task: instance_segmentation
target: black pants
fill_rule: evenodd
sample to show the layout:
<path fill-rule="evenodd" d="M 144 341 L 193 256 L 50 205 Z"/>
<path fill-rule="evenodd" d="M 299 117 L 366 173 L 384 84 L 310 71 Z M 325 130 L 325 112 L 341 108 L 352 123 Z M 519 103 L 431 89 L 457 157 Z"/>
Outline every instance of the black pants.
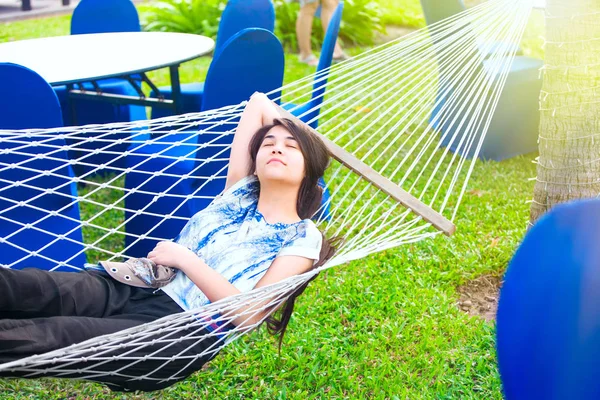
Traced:
<path fill-rule="evenodd" d="M 117 282 L 107 275 L 96 272 L 50 272 L 32 268 L 21 270 L 13 270 L 0 267 L 0 364 L 55 350 L 102 335 L 116 332 L 159 319 L 159 318 L 183 311 L 170 297 L 160 290 L 137 288 Z M 178 355 L 186 349 L 185 355 L 196 355 L 208 348 L 215 348 L 216 337 L 210 336 L 200 340 L 196 338 L 209 331 L 198 331 L 198 327 L 179 330 L 176 336 L 171 334 L 169 338 L 179 337 L 184 339 L 174 345 L 166 347 L 160 343 L 144 347 L 126 355 L 135 359 L 115 359 L 98 366 L 98 361 L 77 361 L 67 367 L 71 370 L 92 367 L 94 371 L 107 371 L 106 375 L 89 378 L 89 373 L 50 371 L 31 376 L 31 372 L 1 371 L 0 376 L 9 377 L 52 377 L 83 378 L 106 383 L 112 390 L 125 391 L 141 390 L 148 391 L 161 389 L 185 378 L 199 369 L 217 353 L 198 358 L 190 364 L 190 358 L 173 359 L 163 366 L 166 358 Z M 124 375 L 140 377 L 150 373 L 149 378 L 170 379 L 162 382 L 154 379 L 132 380 Z M 163 359 L 152 358 L 135 363 L 139 358 L 160 350 L 155 356 Z M 144 339 L 145 344 L 161 337 L 158 332 Z M 194 332 L 195 339 L 185 339 L 184 335 Z M 110 371 L 116 371 L 127 366 L 120 374 L 110 375 Z M 102 355 L 120 355 L 119 349 Z"/>

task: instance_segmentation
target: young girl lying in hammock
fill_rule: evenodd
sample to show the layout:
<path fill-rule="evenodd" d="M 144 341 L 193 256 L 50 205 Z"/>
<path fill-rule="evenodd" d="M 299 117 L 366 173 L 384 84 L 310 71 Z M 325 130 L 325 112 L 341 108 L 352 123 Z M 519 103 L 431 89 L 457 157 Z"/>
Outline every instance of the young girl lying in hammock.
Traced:
<path fill-rule="evenodd" d="M 109 275 L 95 271 L 78 273 L 50 272 L 31 268 L 23 270 L 0 269 L 0 364 L 58 349 L 101 335 L 108 334 L 155 320 L 168 315 L 196 308 L 242 292 L 274 283 L 322 265 L 334 252 L 310 218 L 321 206 L 322 190 L 317 184 L 329 163 L 329 155 L 323 142 L 303 125 L 280 117 L 273 103 L 263 94 L 256 93 L 252 96 L 243 113 L 233 141 L 225 190 L 212 204 L 192 217 L 174 242 L 161 242 L 147 256 L 156 265 L 168 266 L 179 270 L 174 279 L 160 290 L 134 286 L 122 282 L 140 282 L 118 270 L 141 261 L 132 259 L 127 263 L 105 263 Z M 161 348 L 154 344 L 94 367 L 93 371 L 119 371 L 119 374 L 91 377 L 74 371 L 91 366 L 78 359 L 70 367 L 71 373 L 49 371 L 32 377 L 48 376 L 82 377 L 107 383 L 114 390 L 157 390 L 184 379 L 213 357 L 216 351 L 191 363 L 189 358 L 164 363 L 170 355 L 178 355 L 185 348 L 197 355 L 218 342 L 219 334 L 197 339 L 204 334 L 231 329 L 232 325 L 212 324 L 192 340 L 183 340 L 156 354 L 161 360 L 150 359 L 133 362 Z M 292 294 L 280 310 L 279 320 L 270 315 L 267 320 L 269 331 L 282 337 L 289 321 L 296 297 L 304 291 L 308 281 Z M 256 323 L 267 315 L 263 312 L 250 317 L 240 317 L 232 321 L 233 325 Z M 2 376 L 23 376 L 27 374 L 2 372 Z M 151 373 L 152 379 L 130 380 Z M 182 328 L 181 337 L 189 332 Z"/>

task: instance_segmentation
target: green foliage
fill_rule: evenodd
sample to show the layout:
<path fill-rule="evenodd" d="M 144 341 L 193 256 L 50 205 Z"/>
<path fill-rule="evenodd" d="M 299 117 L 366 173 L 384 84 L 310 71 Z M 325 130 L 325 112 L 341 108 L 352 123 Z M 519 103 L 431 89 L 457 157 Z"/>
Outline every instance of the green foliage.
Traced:
<path fill-rule="evenodd" d="M 382 9 L 376 1 L 368 0 L 345 0 L 339 36 L 342 40 L 348 44 L 361 45 L 373 45 L 377 33 L 385 33 L 385 27 L 382 22 Z M 288 2 L 284 0 L 274 0 L 276 11 L 276 35 L 286 47 L 290 48 L 294 51 L 297 51 L 296 31 L 295 27 L 299 5 L 297 2 Z M 311 39 L 313 47 L 319 47 L 323 40 L 324 30 L 322 26 L 322 22 L 320 18 L 315 18 L 313 22 L 313 27 Z"/>
<path fill-rule="evenodd" d="M 286 48 L 290 49 L 296 53 L 298 50 L 295 26 L 298 12 L 299 10 L 299 2 L 290 2 L 283 0 L 274 0 L 276 15 L 275 34 Z M 313 24 L 313 34 L 311 38 L 313 46 L 314 48 L 322 39 L 321 31 L 316 20 Z M 319 29 L 315 29 L 316 26 Z"/>
<path fill-rule="evenodd" d="M 226 0 L 159 0 L 144 8 L 142 15 L 142 23 L 146 31 L 165 31 L 200 34 L 215 38 L 221 13 L 226 4 Z M 347 42 L 358 45 L 369 45 L 373 43 L 377 33 L 385 32 L 385 28 L 382 22 L 382 10 L 378 3 L 371 0 L 345 0 L 343 16 L 340 31 L 340 37 Z M 297 50 L 295 25 L 299 6 L 297 2 L 287 2 L 283 0 L 274 0 L 276 11 L 276 35 L 282 41 L 283 45 L 294 50 Z M 316 48 L 323 41 L 323 32 L 320 19 L 315 18 L 313 33 L 313 44 Z"/>
<path fill-rule="evenodd" d="M 421 28 L 425 26 L 425 21 L 422 10 L 421 5 L 419 0 L 391 0 L 387 1 L 381 1 L 380 3 L 382 10 L 382 23 L 385 25 L 392 25 L 416 28 Z"/>
<path fill-rule="evenodd" d="M 146 9 L 142 16 L 142 24 L 147 31 L 162 31 L 186 33 L 198 34 L 215 38 L 218 29 L 218 25 L 221 13 L 225 5 L 226 1 L 222 0 L 159 0 Z"/>
<path fill-rule="evenodd" d="M 373 44 L 377 33 L 385 33 L 385 27 L 382 20 L 382 9 L 378 1 L 366 0 L 345 0 L 343 15 L 340 30 L 340 35 L 345 41 L 349 41 L 355 45 L 369 45 Z"/>

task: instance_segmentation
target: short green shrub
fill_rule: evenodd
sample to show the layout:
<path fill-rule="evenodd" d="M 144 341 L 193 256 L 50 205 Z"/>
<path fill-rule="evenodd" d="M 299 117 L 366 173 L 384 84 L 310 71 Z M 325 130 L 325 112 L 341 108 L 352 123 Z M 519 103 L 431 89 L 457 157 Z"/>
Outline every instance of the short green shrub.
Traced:
<path fill-rule="evenodd" d="M 388 1 L 381 1 L 382 15 L 382 20 L 384 25 L 391 25 L 415 28 L 421 28 L 425 26 L 425 20 L 419 0 L 390 0 Z"/>
<path fill-rule="evenodd" d="M 296 51 L 298 50 L 295 27 L 299 6 L 299 2 L 290 2 L 283 0 L 274 0 L 276 15 L 275 34 L 286 48 Z M 320 29 L 314 29 L 317 21 L 313 25 L 313 33 L 312 38 L 313 46 L 315 46 L 322 41 L 322 34 Z"/>
<path fill-rule="evenodd" d="M 227 0 L 159 0 L 153 3 L 142 12 L 142 23 L 146 31 L 166 31 L 199 34 L 215 38 L 221 13 L 225 6 Z M 373 43 L 377 33 L 386 31 L 382 21 L 382 10 L 378 3 L 371 0 L 345 0 L 342 22 L 340 28 L 340 36 L 344 41 L 357 45 L 369 45 Z M 276 11 L 276 18 L 275 33 L 282 42 L 285 47 L 297 50 L 295 25 L 299 6 L 297 2 L 287 2 L 283 0 L 274 0 Z M 323 32 L 320 19 L 315 18 L 313 33 L 313 46 L 317 46 L 322 42 Z"/>
<path fill-rule="evenodd" d="M 198 34 L 215 38 L 217 31 L 221 13 L 227 1 L 222 0 L 160 0 L 146 8 L 142 15 L 142 24 L 147 31 L 176 32 Z"/>
<path fill-rule="evenodd" d="M 344 7 L 339 36 L 343 41 L 356 45 L 369 45 L 373 44 L 377 33 L 385 33 L 385 27 L 382 22 L 382 10 L 378 3 L 371 0 L 345 0 Z M 274 0 L 276 11 L 276 34 L 285 46 L 297 52 L 296 32 L 295 28 L 299 4 L 296 2 L 290 2 L 283 0 Z M 315 18 L 313 25 L 313 30 L 312 39 L 313 47 L 318 47 L 322 43 L 324 32 L 319 18 Z"/>
<path fill-rule="evenodd" d="M 385 33 L 385 26 L 382 19 L 382 9 L 378 1 L 366 0 L 345 0 L 343 15 L 340 30 L 340 36 L 345 40 L 357 45 L 369 45 L 373 43 L 377 33 Z"/>

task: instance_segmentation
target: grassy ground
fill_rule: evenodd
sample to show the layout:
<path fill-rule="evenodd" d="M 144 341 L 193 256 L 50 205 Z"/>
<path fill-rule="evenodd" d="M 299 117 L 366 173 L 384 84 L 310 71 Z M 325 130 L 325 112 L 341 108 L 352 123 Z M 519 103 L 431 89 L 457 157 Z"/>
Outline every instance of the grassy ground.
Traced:
<path fill-rule="evenodd" d="M 325 398 L 454 399 L 501 399 L 501 391 L 494 350 L 494 324 L 461 312 L 456 306 L 459 286 L 479 276 L 502 274 L 525 230 L 533 184 L 528 178 L 535 176 L 534 153 L 502 162 L 478 162 L 457 221 L 458 233 L 450 239 L 441 237 L 377 254 L 325 273 L 311 285 L 299 301 L 280 355 L 273 340 L 261 332 L 249 336 L 226 349 L 201 372 L 181 383 L 158 394 L 123 395 L 113 394 L 100 385 L 62 381 L 0 380 L 0 398 L 33 399 L 94 398 L 132 399 L 169 398 L 283 398 L 302 399 Z M 0 25 L 0 41 L 68 34 L 70 16 Z M 422 22 L 418 1 L 390 3 L 394 11 L 387 21 L 418 27 Z M 534 15 L 523 44 L 525 54 L 542 55 L 538 45 L 543 21 L 540 15 Z M 203 59 L 182 65 L 182 82 L 203 81 L 210 59 Z M 298 63 L 294 55 L 287 55 L 285 82 L 290 82 L 311 72 L 310 68 Z M 152 75 L 161 84 L 167 83 L 166 71 L 159 71 Z"/>

